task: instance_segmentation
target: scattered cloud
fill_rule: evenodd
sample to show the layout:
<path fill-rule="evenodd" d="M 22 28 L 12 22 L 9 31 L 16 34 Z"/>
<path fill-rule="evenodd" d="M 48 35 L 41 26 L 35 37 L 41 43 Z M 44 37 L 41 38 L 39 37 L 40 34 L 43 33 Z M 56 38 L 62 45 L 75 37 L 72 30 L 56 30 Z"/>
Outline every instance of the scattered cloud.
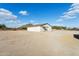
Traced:
<path fill-rule="evenodd" d="M 51 24 L 54 26 L 66 26 L 64 24 L 60 24 L 59 22 L 59 24 L 57 23 L 55 24 Z"/>
<path fill-rule="evenodd" d="M 34 20 L 30 20 L 30 23 L 34 23 L 35 21 Z"/>
<path fill-rule="evenodd" d="M 10 11 L 6 9 L 2 8 L 0 8 L 0 20 L 16 20 L 17 18 L 17 16 L 15 15 Z"/>
<path fill-rule="evenodd" d="M 65 12 L 64 12 L 62 16 L 60 16 L 60 19 L 56 20 L 59 22 L 60 21 L 73 19 L 78 17 L 77 16 L 79 13 L 79 4 L 77 3 L 75 3 L 71 5 L 69 9 Z"/>
<path fill-rule="evenodd" d="M 19 25 L 24 24 L 26 24 L 17 18 L 19 17 L 15 15 L 10 11 L 6 9 L 2 8 L 0 8 L 0 24 L 4 24 L 9 27 L 17 27 Z"/>
<path fill-rule="evenodd" d="M 7 27 L 14 28 L 16 28 L 26 24 L 28 24 L 28 22 L 23 22 L 25 21 L 19 20 L 17 19 L 16 21 L 10 20 L 11 21 L 6 21 L 5 23 Z"/>
<path fill-rule="evenodd" d="M 29 13 L 26 11 L 20 11 L 19 14 L 23 15 L 27 15 Z"/>

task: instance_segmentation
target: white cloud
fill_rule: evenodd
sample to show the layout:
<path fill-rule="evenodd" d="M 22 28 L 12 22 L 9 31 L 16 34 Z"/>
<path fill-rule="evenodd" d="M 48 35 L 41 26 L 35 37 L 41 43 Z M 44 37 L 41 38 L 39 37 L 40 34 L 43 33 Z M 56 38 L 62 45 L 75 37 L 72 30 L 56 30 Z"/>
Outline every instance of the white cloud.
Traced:
<path fill-rule="evenodd" d="M 30 20 L 30 23 L 34 23 L 35 21 L 34 20 Z"/>
<path fill-rule="evenodd" d="M 59 24 L 57 23 L 55 24 L 51 24 L 54 26 L 66 26 L 64 24 L 60 24 L 59 22 Z"/>
<path fill-rule="evenodd" d="M 0 24 L 4 24 L 8 27 L 14 27 L 12 28 L 18 27 L 24 24 L 26 24 L 26 22 L 21 21 L 23 20 L 18 19 L 19 16 L 14 15 L 13 12 L 12 12 L 9 10 L 2 8 L 0 8 Z M 26 15 L 28 13 L 26 12 L 22 12 L 21 10 L 22 15 Z M 32 20 L 32 22 L 33 22 L 33 21 Z"/>
<path fill-rule="evenodd" d="M 23 15 L 27 15 L 29 13 L 26 11 L 20 11 L 19 14 Z"/>
<path fill-rule="evenodd" d="M 6 21 L 5 23 L 7 27 L 16 28 L 22 26 L 23 25 L 27 23 L 25 22 L 20 21 L 22 20 L 15 20 L 17 21 L 9 20 L 11 21 Z"/>
<path fill-rule="evenodd" d="M 16 20 L 17 18 L 17 16 L 15 15 L 10 11 L 6 9 L 2 8 L 0 8 L 0 20 Z"/>
<path fill-rule="evenodd" d="M 15 27 L 20 26 L 18 25 L 23 23 L 19 20 L 17 19 L 19 18 L 10 11 L 6 9 L 2 8 L 0 8 L 0 24 L 4 24 L 9 27 Z"/>
<path fill-rule="evenodd" d="M 78 17 L 77 16 L 79 13 L 79 4 L 78 3 L 76 4 L 72 4 L 69 9 L 65 12 L 64 12 L 62 16 L 59 17 L 61 18 L 56 21 L 60 21 L 73 19 Z"/>

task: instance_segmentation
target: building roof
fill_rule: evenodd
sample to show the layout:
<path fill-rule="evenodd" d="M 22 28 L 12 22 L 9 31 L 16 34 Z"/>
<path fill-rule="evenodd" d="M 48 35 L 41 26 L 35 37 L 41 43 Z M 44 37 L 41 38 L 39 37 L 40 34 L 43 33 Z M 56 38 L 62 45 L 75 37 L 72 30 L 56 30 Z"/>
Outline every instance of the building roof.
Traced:
<path fill-rule="evenodd" d="M 30 23 L 29 24 L 23 25 L 20 27 L 18 28 L 22 28 L 33 27 L 41 26 L 42 28 L 45 24 L 46 25 L 52 26 L 51 25 L 47 23 L 41 24 L 35 24 L 35 25 Z"/>
<path fill-rule="evenodd" d="M 46 23 L 42 24 L 36 24 L 34 25 L 32 24 L 29 26 L 26 27 L 34 27 L 39 26 L 48 25 L 52 26 L 50 24 Z"/>

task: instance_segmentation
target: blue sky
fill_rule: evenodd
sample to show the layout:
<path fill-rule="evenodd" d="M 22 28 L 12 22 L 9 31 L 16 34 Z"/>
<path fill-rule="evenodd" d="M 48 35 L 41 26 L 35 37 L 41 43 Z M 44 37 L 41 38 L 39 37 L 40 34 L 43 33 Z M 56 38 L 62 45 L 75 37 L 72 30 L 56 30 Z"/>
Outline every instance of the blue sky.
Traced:
<path fill-rule="evenodd" d="M 3 4 L 4 3 L 0 4 L 0 22 L 1 24 L 5 24 L 9 27 L 16 27 L 29 23 L 37 24 L 40 23 L 40 24 L 43 23 L 48 23 L 52 25 L 64 26 L 71 27 L 78 27 L 79 25 L 78 17 L 79 13 L 79 4 L 65 3 L 5 3 Z"/>

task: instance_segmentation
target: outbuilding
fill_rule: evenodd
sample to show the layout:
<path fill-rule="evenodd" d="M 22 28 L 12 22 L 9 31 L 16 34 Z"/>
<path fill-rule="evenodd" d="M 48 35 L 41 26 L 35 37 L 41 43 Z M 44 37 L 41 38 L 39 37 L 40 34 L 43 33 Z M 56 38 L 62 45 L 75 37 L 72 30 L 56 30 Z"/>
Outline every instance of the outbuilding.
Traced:
<path fill-rule="evenodd" d="M 33 25 L 27 27 L 27 31 L 31 31 L 38 32 L 48 31 L 52 31 L 51 25 L 47 23 L 43 24 L 39 24 Z"/>

